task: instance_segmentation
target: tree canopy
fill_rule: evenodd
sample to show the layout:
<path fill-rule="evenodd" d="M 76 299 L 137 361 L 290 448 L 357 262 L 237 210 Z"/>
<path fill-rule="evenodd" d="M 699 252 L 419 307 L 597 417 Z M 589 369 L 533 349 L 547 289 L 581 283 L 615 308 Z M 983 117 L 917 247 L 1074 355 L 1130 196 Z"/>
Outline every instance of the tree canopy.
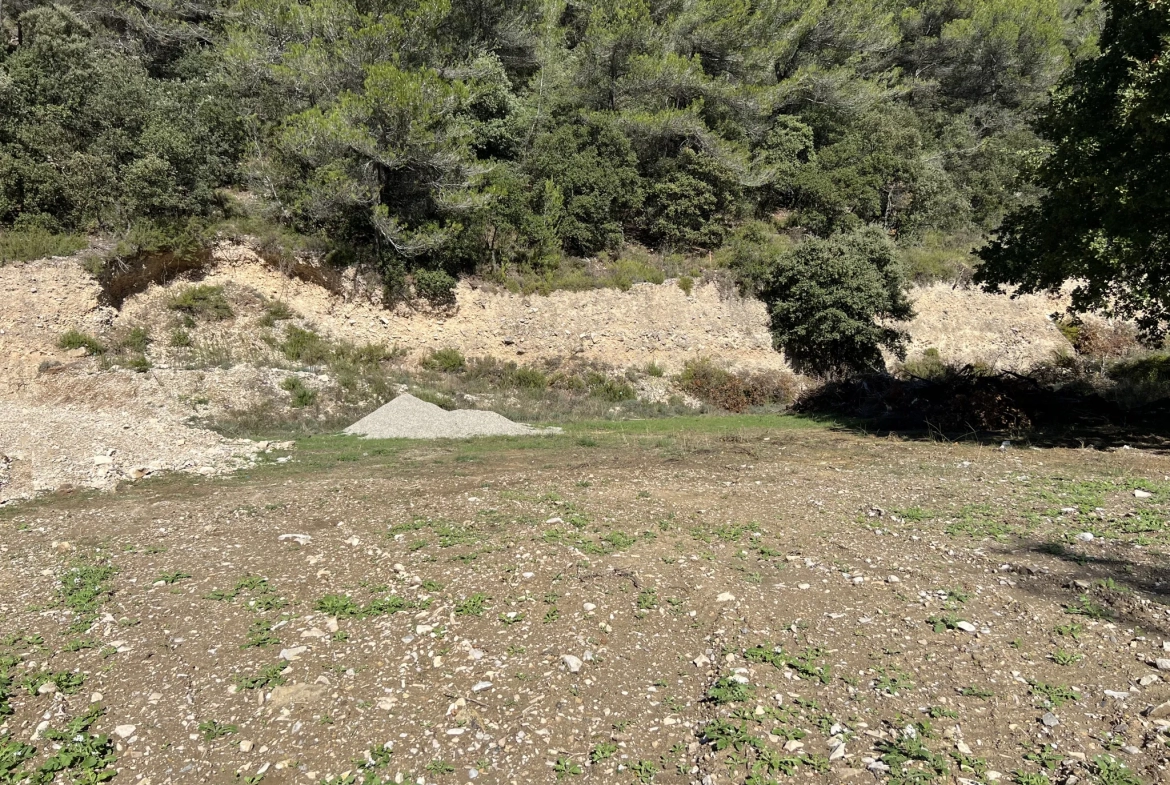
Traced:
<path fill-rule="evenodd" d="M 767 220 L 776 230 L 820 242 L 791 257 L 824 267 L 832 253 L 871 260 L 863 279 L 884 280 L 878 233 L 900 249 L 931 238 L 966 245 L 1005 225 L 986 257 L 985 280 L 1043 289 L 1074 275 L 1087 279 L 1079 304 L 1110 303 L 1157 320 L 1157 292 L 1166 290 L 1164 217 L 1166 33 L 1165 0 L 150 0 L 5 0 L 0 7 L 0 226 L 117 234 L 139 225 L 180 225 L 194 217 L 210 224 L 233 209 L 231 193 L 248 192 L 249 211 L 326 244 L 334 262 L 361 261 L 381 269 L 392 292 L 423 271 L 430 289 L 472 270 L 545 269 L 563 257 L 608 254 L 633 241 L 663 252 L 705 253 L 721 248 L 747 221 Z M 1066 71 L 1038 130 L 1032 125 Z M 1097 33 L 1112 10 L 1099 52 Z"/>
<path fill-rule="evenodd" d="M 1038 166 L 1035 181 L 1047 191 L 1037 202 L 1007 216 L 995 241 L 984 250 L 979 278 L 993 288 L 1012 283 L 1021 292 L 1058 289 L 1068 281 L 1075 281 L 1074 307 L 1080 310 L 1101 309 L 1135 319 L 1149 337 L 1165 334 L 1170 317 L 1170 4 L 1164 0 L 1111 0 L 1111 14 L 1101 35 L 1101 54 L 1077 65 L 1059 84 L 1053 101 L 1037 126 L 1051 150 Z"/>

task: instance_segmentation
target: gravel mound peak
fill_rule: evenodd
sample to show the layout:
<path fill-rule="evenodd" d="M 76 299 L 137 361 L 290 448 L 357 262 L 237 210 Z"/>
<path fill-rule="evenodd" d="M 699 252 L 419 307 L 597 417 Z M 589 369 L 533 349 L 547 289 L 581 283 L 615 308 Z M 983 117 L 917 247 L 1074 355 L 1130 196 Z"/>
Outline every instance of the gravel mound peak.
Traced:
<path fill-rule="evenodd" d="M 344 433 L 371 438 L 399 438 L 422 439 L 461 438 L 506 435 L 541 435 L 561 432 L 561 428 L 539 428 L 514 422 L 495 412 L 479 410 L 459 410 L 449 411 L 406 393 L 404 393 L 345 429 Z"/>

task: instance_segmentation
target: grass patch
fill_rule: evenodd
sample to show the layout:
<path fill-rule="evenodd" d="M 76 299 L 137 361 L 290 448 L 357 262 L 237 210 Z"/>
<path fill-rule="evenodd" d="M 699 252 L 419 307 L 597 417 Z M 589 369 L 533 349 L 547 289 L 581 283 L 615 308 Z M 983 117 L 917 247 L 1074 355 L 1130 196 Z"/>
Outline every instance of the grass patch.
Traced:
<path fill-rule="evenodd" d="M 446 373 L 460 373 L 467 369 L 467 363 L 463 354 L 454 348 L 442 348 L 434 351 L 419 363 L 424 369 Z"/>
<path fill-rule="evenodd" d="M 61 578 L 61 585 L 58 591 L 59 599 L 62 605 L 72 611 L 74 619 L 69 629 L 74 632 L 81 632 L 87 629 L 97 617 L 97 613 L 102 604 L 107 601 L 113 592 L 109 582 L 117 572 L 112 566 L 86 563 L 78 563 L 67 571 Z"/>
<path fill-rule="evenodd" d="M 219 321 L 228 319 L 234 316 L 234 312 L 226 298 L 222 286 L 198 285 L 184 288 L 171 296 L 167 303 L 167 308 L 182 314 L 192 319 L 204 319 L 210 321 Z"/>
<path fill-rule="evenodd" d="M 318 396 L 317 392 L 307 387 L 300 378 L 294 376 L 290 376 L 281 381 L 280 388 L 290 394 L 290 405 L 294 408 L 304 408 L 309 406 L 316 402 Z"/>
<path fill-rule="evenodd" d="M 21 230 L 12 230 L 0 233 L 0 265 L 11 262 L 28 261 L 53 257 L 70 256 L 88 247 L 88 242 L 84 236 L 73 234 L 57 234 L 36 227 Z"/>

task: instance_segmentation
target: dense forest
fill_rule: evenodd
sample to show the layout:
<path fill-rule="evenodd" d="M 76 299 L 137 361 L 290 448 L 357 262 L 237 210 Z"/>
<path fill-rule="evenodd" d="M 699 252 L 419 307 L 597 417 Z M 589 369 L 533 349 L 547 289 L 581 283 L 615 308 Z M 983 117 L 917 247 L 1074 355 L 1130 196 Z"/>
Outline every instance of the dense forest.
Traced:
<path fill-rule="evenodd" d="M 318 242 L 337 263 L 361 261 L 381 271 L 389 292 L 443 295 L 461 272 L 548 269 L 564 258 L 613 254 L 631 242 L 659 251 L 698 254 L 723 248 L 745 269 L 744 284 L 762 293 L 784 285 L 772 267 L 760 272 L 758 245 L 772 235 L 823 243 L 804 254 L 823 270 L 862 247 L 880 258 L 923 246 L 965 252 L 983 244 L 1010 215 L 1017 229 L 1055 187 L 1041 173 L 1059 140 L 1044 133 L 1061 77 L 1102 61 L 1102 32 L 1111 16 L 1136 15 L 1146 49 L 1165 50 L 1170 9 L 1160 0 L 800 0 L 0 0 L 0 228 L 177 242 L 240 212 Z M 989 248 L 991 279 L 1046 287 L 1070 271 L 1059 259 L 1033 275 L 1010 242 Z M 869 264 L 870 288 L 887 286 L 879 316 L 907 312 L 892 276 Z M 1167 155 L 1164 119 L 1146 158 Z M 1140 268 L 1149 251 L 1139 248 L 1129 261 Z M 853 268 L 837 266 L 826 275 L 849 278 Z"/>

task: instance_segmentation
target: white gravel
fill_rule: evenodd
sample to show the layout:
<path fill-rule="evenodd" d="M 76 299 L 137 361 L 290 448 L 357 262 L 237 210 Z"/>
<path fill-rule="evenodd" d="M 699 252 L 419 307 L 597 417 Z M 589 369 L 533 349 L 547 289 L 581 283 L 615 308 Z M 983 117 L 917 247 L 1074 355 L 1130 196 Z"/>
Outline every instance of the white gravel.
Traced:
<path fill-rule="evenodd" d="M 562 432 L 560 428 L 538 428 L 514 422 L 495 412 L 478 410 L 462 410 L 448 411 L 405 392 L 346 429 L 345 433 L 372 438 L 399 438 L 422 439 L 463 438 L 483 436 L 512 435 L 539 435 Z"/>

